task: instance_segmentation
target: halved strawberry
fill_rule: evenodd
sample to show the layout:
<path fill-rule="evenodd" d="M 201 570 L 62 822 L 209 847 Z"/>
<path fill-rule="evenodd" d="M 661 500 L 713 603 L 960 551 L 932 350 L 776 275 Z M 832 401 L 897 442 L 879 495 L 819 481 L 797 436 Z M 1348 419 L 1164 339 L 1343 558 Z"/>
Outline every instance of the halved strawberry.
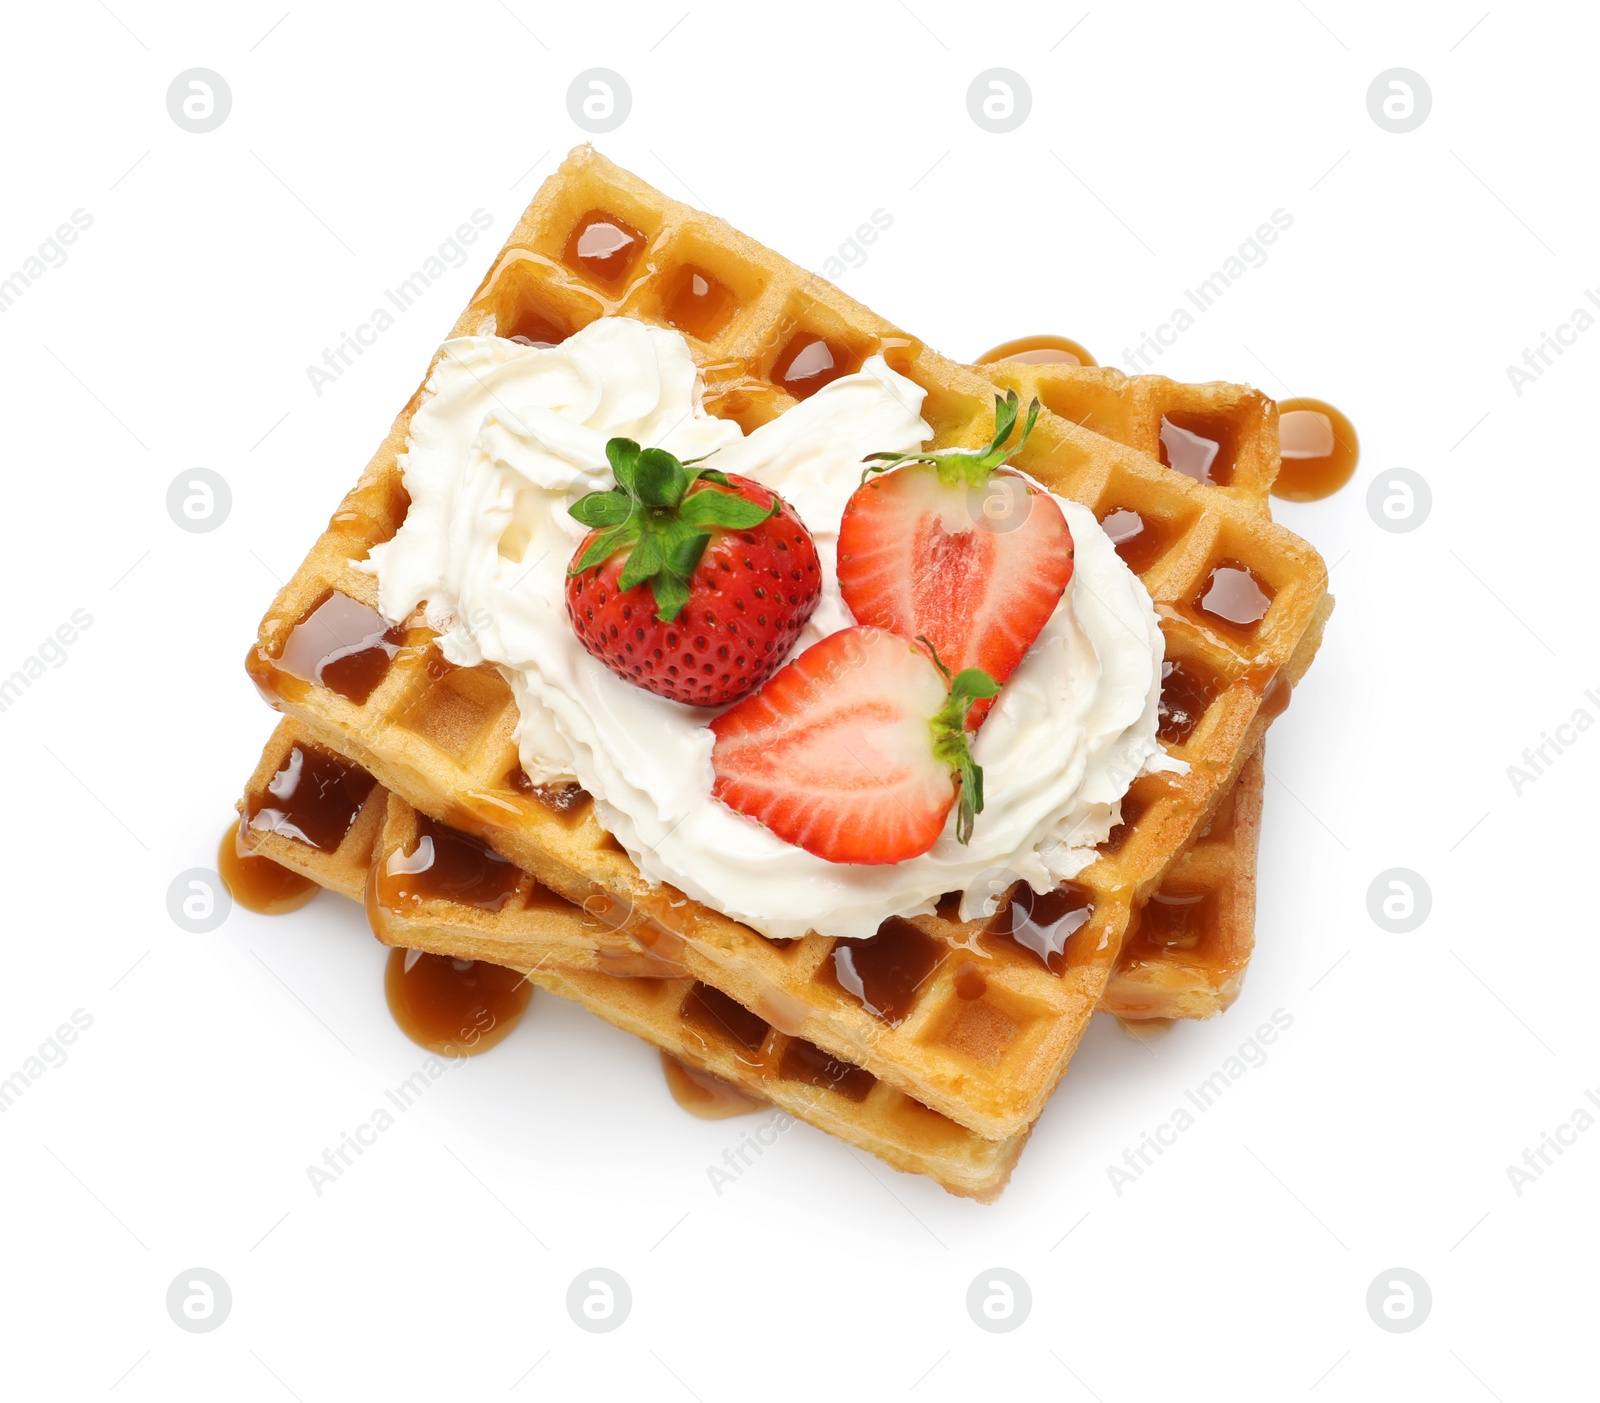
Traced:
<path fill-rule="evenodd" d="M 785 841 L 836 863 L 889 864 L 916 857 L 933 847 L 959 794 L 958 839 L 965 844 L 983 804 L 982 771 L 971 758 L 964 721 L 973 700 L 995 696 L 999 685 L 975 668 L 955 676 L 911 641 L 875 627 L 853 627 L 823 638 L 776 674 L 761 689 L 713 720 L 713 794 L 729 807 L 762 824 Z"/>
<path fill-rule="evenodd" d="M 987 450 L 869 455 L 869 475 L 847 503 L 838 538 L 838 577 L 842 595 L 856 620 L 912 638 L 924 636 L 953 671 L 977 666 L 1003 684 L 1020 663 L 1057 606 L 1073 574 L 1073 541 L 1058 503 L 1017 473 L 996 471 L 1028 440 L 1040 408 L 1035 399 L 1015 448 L 1003 448 L 1018 416 L 1018 397 L 1014 390 L 996 401 L 996 433 Z M 973 726 L 988 713 L 988 702 L 974 707 Z"/>

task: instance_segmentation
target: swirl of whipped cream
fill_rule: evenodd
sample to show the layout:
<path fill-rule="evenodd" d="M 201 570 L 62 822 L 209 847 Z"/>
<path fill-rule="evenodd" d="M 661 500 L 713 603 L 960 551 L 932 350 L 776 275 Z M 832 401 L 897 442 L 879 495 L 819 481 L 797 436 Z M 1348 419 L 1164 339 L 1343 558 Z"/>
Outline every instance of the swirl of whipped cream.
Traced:
<path fill-rule="evenodd" d="M 536 783 L 578 782 L 595 798 L 601 820 L 642 872 L 776 939 L 806 934 L 870 937 L 887 917 L 926 913 L 944 892 L 961 891 L 966 918 L 992 908 L 996 872 L 1020 876 L 1041 892 L 1084 868 L 1119 817 L 1120 799 L 1138 773 L 1172 766 L 1156 738 L 1163 641 L 1149 597 L 1087 509 L 1058 497 L 1077 546 L 1074 581 L 975 738 L 974 756 L 984 769 L 986 805 L 966 846 L 955 840 L 953 819 L 931 851 L 899 864 L 836 865 L 789 844 L 712 798 L 710 710 L 686 707 L 627 684 L 585 651 L 566 619 L 563 575 L 585 531 L 567 510 L 584 493 L 612 485 L 604 444 L 619 435 L 755 479 L 783 494 L 812 530 L 824 566 L 823 596 L 795 651 L 852 622 L 833 569 L 838 525 L 870 451 L 913 451 L 932 435 L 919 413 L 924 391 L 876 357 L 746 437 L 735 424 L 705 414 L 695 367 L 681 335 L 620 317 L 598 320 L 556 347 L 538 350 L 497 338 L 461 338 L 447 343 L 414 418 L 402 467 L 412 506 L 398 535 L 372 552 L 383 614 L 397 622 L 422 603 L 448 660 L 463 665 L 493 662 L 508 679 L 519 707 L 518 745 L 524 767 Z"/>

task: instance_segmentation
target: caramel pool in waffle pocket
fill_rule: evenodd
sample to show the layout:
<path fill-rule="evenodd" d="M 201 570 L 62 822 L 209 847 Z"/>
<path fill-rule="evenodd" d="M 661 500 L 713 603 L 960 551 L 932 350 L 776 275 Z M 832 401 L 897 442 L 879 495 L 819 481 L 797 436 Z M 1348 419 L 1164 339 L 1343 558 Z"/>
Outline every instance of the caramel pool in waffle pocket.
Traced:
<path fill-rule="evenodd" d="M 1310 661 L 1326 609 L 1326 570 L 1314 550 L 1240 501 L 1208 490 L 1145 455 L 1046 411 L 1015 464 L 1053 490 L 1105 514 L 1135 510 L 1165 544 L 1144 575 L 1189 707 L 1162 738 L 1189 771 L 1141 778 L 1130 793 L 1123 841 L 1058 893 L 1022 902 L 1084 917 L 1058 949 L 1041 956 L 1005 932 L 1030 926 L 1026 911 L 964 925 L 945 914 L 889 923 L 875 940 L 847 946 L 817 934 L 782 946 L 668 888 L 651 888 L 597 819 L 593 805 L 526 791 L 512 738 L 516 710 L 508 688 L 491 668 L 449 668 L 420 617 L 391 629 L 375 614 L 375 579 L 360 567 L 370 547 L 398 530 L 407 503 L 397 464 L 420 388 L 308 557 L 268 612 L 247 665 L 268 699 L 424 813 L 479 836 L 567 900 L 609 899 L 627 910 L 627 930 L 646 947 L 682 940 L 716 973 L 711 982 L 746 1007 L 782 1006 L 800 1035 L 982 1135 L 1005 1139 L 1031 1124 L 1057 1081 L 1103 991 L 1131 916 L 1205 824 L 1270 720 L 1263 694 L 1295 683 Z M 937 447 L 986 443 L 993 420 L 992 385 L 974 372 L 941 358 L 831 287 L 709 216 L 672 201 L 583 147 L 541 188 L 453 333 L 558 339 L 599 316 L 621 314 L 684 329 L 707 382 L 706 407 L 753 428 L 816 386 L 817 366 L 847 373 L 876 351 L 928 392 L 923 408 Z M 1221 572 L 1239 572 L 1265 605 L 1261 618 L 1240 626 L 1206 606 Z M 624 241 L 626 259 L 586 257 L 584 233 L 604 222 Z M 984 988 L 961 987 L 960 945 L 982 952 Z M 683 303 L 702 283 L 723 293 L 717 310 Z"/>

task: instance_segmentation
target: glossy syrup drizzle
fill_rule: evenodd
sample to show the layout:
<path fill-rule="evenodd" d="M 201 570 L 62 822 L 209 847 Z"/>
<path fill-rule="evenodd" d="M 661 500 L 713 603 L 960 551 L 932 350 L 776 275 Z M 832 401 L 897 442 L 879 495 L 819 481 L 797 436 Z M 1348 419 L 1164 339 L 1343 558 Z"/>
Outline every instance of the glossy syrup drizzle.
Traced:
<path fill-rule="evenodd" d="M 378 875 L 376 898 L 381 907 L 399 912 L 413 909 L 426 900 L 444 900 L 492 912 L 501 910 L 517 889 L 522 871 L 480 840 L 418 814 L 418 837 L 409 850 L 396 849 L 384 860 Z"/>
<path fill-rule="evenodd" d="M 687 1032 L 706 1047 L 708 1038 L 714 1040 L 714 1045 L 731 1047 L 739 1060 L 754 1068 L 761 1065 L 760 1053 L 771 1030 L 769 1023 L 716 988 L 697 982 L 679 1011 Z"/>
<path fill-rule="evenodd" d="M 836 1091 L 850 1101 L 858 1103 L 864 1100 L 876 1083 L 876 1079 L 864 1069 L 843 1061 L 807 1040 L 796 1037 L 790 1040 L 779 1061 L 778 1075 L 781 1079 L 800 1082 L 814 1087 Z"/>
<path fill-rule="evenodd" d="M 1282 465 L 1271 490 L 1273 495 L 1289 501 L 1306 502 L 1325 498 L 1342 488 L 1351 478 L 1359 461 L 1359 441 L 1352 423 L 1342 412 L 1325 402 L 1307 397 L 1279 401 L 1279 428 Z"/>
<path fill-rule="evenodd" d="M 632 270 L 644 246 L 645 235 L 625 221 L 602 210 L 591 210 L 581 218 L 569 237 L 564 255 L 567 264 L 601 285 L 613 289 L 623 282 Z"/>
<path fill-rule="evenodd" d="M 1173 952 L 1192 952 L 1200 949 L 1215 926 L 1214 895 L 1209 889 L 1191 889 L 1177 886 L 1162 888 L 1146 902 L 1139 915 L 1136 930 L 1125 944 L 1122 959 L 1126 961 L 1161 958 Z"/>
<path fill-rule="evenodd" d="M 1008 900 L 1003 901 L 985 929 L 986 937 L 1029 951 L 1053 974 L 1062 975 L 1067 967 L 1067 947 L 1071 937 L 1089 921 L 1093 913 L 1092 897 L 1084 888 L 1069 882 L 1047 893 L 1035 893 L 1026 882 L 1018 882 Z"/>
<path fill-rule="evenodd" d="M 385 676 L 404 641 L 404 628 L 390 625 L 378 611 L 338 591 L 330 590 L 302 615 L 291 630 L 277 658 L 257 659 L 252 671 L 258 682 L 272 690 L 283 691 L 278 674 L 325 687 L 357 705 L 364 704 Z"/>
<path fill-rule="evenodd" d="M 771 374 L 772 382 L 798 399 L 804 399 L 838 378 L 855 372 L 860 366 L 860 358 L 821 336 L 808 332 L 797 332 L 780 352 Z"/>
<path fill-rule="evenodd" d="M 662 1050 L 660 1054 L 662 1068 L 669 1091 L 679 1107 L 700 1119 L 720 1120 L 761 1110 L 767 1103 L 728 1081 L 711 1073 L 684 1063 Z"/>
<path fill-rule="evenodd" d="M 482 1053 L 503 1040 L 522 1018 L 531 998 L 532 986 L 518 972 L 483 961 L 467 961 L 398 947 L 390 952 L 385 975 L 385 995 L 396 1024 L 414 1042 L 437 1054 L 455 1057 Z"/>
<path fill-rule="evenodd" d="M 218 851 L 218 871 L 232 899 L 241 907 L 261 914 L 276 915 L 298 910 L 314 898 L 320 888 L 313 881 L 268 858 L 257 855 L 243 845 L 240 839 L 240 823 L 228 824 L 223 834 Z"/>
<path fill-rule="evenodd" d="M 1222 561 L 1210 571 L 1200 593 L 1193 601 L 1194 609 L 1210 622 L 1235 635 L 1250 636 L 1268 611 L 1276 592 L 1271 585 L 1249 567 L 1237 561 Z"/>
<path fill-rule="evenodd" d="M 532 307 L 524 306 L 516 310 L 508 320 L 507 326 L 502 333 L 508 339 L 533 348 L 546 348 L 559 344 L 566 339 L 567 335 L 556 322 Z"/>
<path fill-rule="evenodd" d="M 712 275 L 692 265 L 684 265 L 677 273 L 663 300 L 663 316 L 668 323 L 677 329 L 705 341 L 711 340 L 726 324 L 736 307 L 735 295 Z"/>
<path fill-rule="evenodd" d="M 302 742 L 291 746 L 282 765 L 262 792 L 250 794 L 242 821 L 253 831 L 271 832 L 329 854 L 339 848 L 375 785 L 374 777 L 360 767 L 323 748 Z"/>
<path fill-rule="evenodd" d="M 833 984 L 856 998 L 868 1011 L 894 1027 L 906 1020 L 915 1004 L 918 991 L 937 968 L 947 952 L 947 947 L 902 918 L 891 918 L 882 923 L 874 936 L 863 939 L 842 939 L 835 943 L 828 962 Z"/>
<path fill-rule="evenodd" d="M 1159 703 L 1157 735 L 1164 744 L 1183 745 L 1198 725 L 1211 703 L 1223 690 L 1222 682 L 1199 663 L 1168 658 L 1162 665 L 1162 688 Z"/>
<path fill-rule="evenodd" d="M 1040 334 L 1006 341 L 988 350 L 975 361 L 976 365 L 991 365 L 999 363 L 1044 364 L 1062 364 L 1094 368 L 1099 363 L 1081 344 L 1069 338 L 1046 334 Z"/>
<path fill-rule="evenodd" d="M 1143 574 L 1158 560 L 1170 543 L 1170 533 L 1161 523 L 1131 508 L 1113 507 L 1101 517 L 1101 524 L 1118 554 L 1134 573 Z"/>
<path fill-rule="evenodd" d="M 1163 464 L 1205 485 L 1226 486 L 1232 481 L 1237 444 L 1237 431 L 1224 419 L 1175 411 L 1161 418 L 1159 455 Z"/>

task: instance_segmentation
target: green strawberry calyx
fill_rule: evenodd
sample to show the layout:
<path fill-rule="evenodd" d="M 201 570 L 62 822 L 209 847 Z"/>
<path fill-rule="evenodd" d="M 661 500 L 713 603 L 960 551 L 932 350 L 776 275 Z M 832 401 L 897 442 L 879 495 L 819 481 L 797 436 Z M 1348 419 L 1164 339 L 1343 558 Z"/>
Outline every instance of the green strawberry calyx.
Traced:
<path fill-rule="evenodd" d="M 914 463 L 925 463 L 934 467 L 941 483 L 946 486 L 984 487 L 991 473 L 1022 449 L 1033 429 L 1041 408 L 1037 397 L 1030 403 L 1020 439 L 1008 450 L 1004 446 L 1017 422 L 1021 401 L 1013 388 L 995 399 L 995 433 L 989 446 L 980 452 L 967 449 L 949 449 L 926 452 L 900 453 L 879 452 L 867 455 L 862 461 L 870 465 L 863 474 L 863 481 L 871 474 Z"/>
<path fill-rule="evenodd" d="M 598 534 L 567 569 L 571 576 L 601 565 L 621 549 L 630 551 L 616 584 L 624 592 L 648 582 L 660 622 L 673 623 L 688 601 L 690 580 L 715 530 L 748 530 L 768 520 L 781 509 L 776 494 L 768 508 L 739 495 L 724 473 L 696 466 L 702 459 L 681 461 L 665 449 L 642 447 L 628 438 L 609 439 L 605 449 L 617 487 L 588 493 L 569 508 L 571 516 Z M 696 482 L 706 482 L 727 490 L 690 492 Z"/>
<path fill-rule="evenodd" d="M 919 635 L 918 640 L 927 650 L 949 688 L 945 703 L 931 720 L 935 758 L 950 766 L 958 778 L 960 791 L 957 830 L 958 841 L 964 845 L 970 841 L 976 815 L 984 811 L 983 769 L 973 760 L 966 724 L 967 715 L 975 701 L 995 697 L 1002 687 L 983 669 L 969 667 L 952 676 L 929 639 Z"/>

